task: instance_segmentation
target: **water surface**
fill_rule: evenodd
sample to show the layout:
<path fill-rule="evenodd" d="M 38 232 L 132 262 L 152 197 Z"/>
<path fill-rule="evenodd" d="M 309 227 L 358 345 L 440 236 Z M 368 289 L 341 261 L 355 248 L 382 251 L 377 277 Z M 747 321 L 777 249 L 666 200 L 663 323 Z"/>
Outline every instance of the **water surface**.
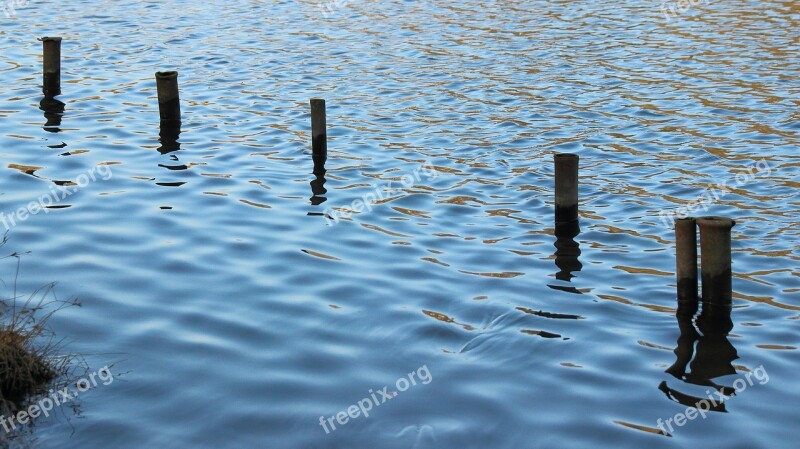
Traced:
<path fill-rule="evenodd" d="M 798 417 L 798 321 L 800 317 L 800 200 L 798 196 L 800 117 L 800 10 L 793 0 L 702 2 L 668 18 L 657 1 L 336 1 L 324 12 L 314 1 L 74 1 L 57 3 L 31 1 L 11 18 L 0 17 L 0 208 L 7 216 L 61 184 L 75 192 L 11 227 L 3 255 L 23 251 L 16 288 L 23 293 L 55 280 L 58 298 L 78 298 L 83 307 L 64 309 L 50 320 L 51 331 L 94 370 L 112 363 L 115 381 L 82 394 L 79 408 L 36 422 L 32 434 L 14 443 L 40 448 L 219 448 L 552 448 L 793 447 Z M 733 216 L 734 308 L 731 333 L 695 335 L 692 325 L 676 321 L 673 233 L 664 217 L 722 182 L 730 191 L 694 213 Z M 552 156 L 556 151 L 581 154 L 581 216 L 579 233 L 555 235 L 552 210 Z M 726 387 L 760 366 L 769 376 L 725 401 L 725 412 L 709 412 L 662 436 L 656 424 L 686 410 L 678 394 L 706 397 L 704 380 Z M 318 421 L 342 410 L 425 365 L 431 377 L 327 435 Z M 58 103 L 42 102 L 39 36 L 63 36 L 63 118 Z M 154 71 L 179 69 L 184 123 L 179 130 L 159 130 Z M 312 175 L 308 100 L 314 96 L 328 100 L 329 154 L 324 177 Z M 10 297 L 17 259 L 2 259 L 3 297 Z M 353 201 L 368 196 L 376 203 L 356 214 Z M 685 371 L 679 364 L 686 349 L 697 348 Z"/>

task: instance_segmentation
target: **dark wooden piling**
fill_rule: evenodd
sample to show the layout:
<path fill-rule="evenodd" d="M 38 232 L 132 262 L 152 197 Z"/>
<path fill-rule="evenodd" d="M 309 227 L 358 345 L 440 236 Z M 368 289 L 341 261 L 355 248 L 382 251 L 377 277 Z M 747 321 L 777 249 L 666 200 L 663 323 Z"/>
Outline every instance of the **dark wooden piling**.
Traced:
<path fill-rule="evenodd" d="M 680 218 L 675 221 L 676 265 L 677 291 L 677 296 L 679 301 L 686 301 L 697 302 L 698 298 L 697 241 L 696 220 L 692 217 Z"/>
<path fill-rule="evenodd" d="M 160 118 L 162 122 L 180 122 L 181 116 L 178 82 L 178 71 L 165 71 L 155 73 L 157 88 Z"/>
<path fill-rule="evenodd" d="M 697 222 L 700 232 L 701 257 L 702 302 L 718 306 L 732 306 L 732 269 L 731 246 L 731 230 L 736 222 L 728 217 L 698 217 Z"/>
<path fill-rule="evenodd" d="M 53 97 L 61 94 L 61 90 L 60 86 L 61 82 L 61 47 L 62 37 L 44 37 L 39 40 L 43 42 L 43 92 L 46 96 Z"/>
<path fill-rule="evenodd" d="M 578 220 L 578 178 L 579 156 L 575 154 L 558 153 L 554 155 L 555 169 L 555 219 L 556 223 L 564 223 Z"/>
<path fill-rule="evenodd" d="M 316 165 L 318 160 L 323 162 L 327 155 L 326 115 L 326 107 L 324 99 L 314 98 L 310 100 L 311 114 L 312 140 L 312 155 Z"/>

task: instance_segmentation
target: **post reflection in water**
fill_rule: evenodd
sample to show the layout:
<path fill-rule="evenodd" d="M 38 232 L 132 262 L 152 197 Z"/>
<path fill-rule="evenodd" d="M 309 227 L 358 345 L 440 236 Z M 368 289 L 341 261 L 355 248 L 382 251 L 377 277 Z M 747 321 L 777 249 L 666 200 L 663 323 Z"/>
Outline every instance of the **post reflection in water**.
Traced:
<path fill-rule="evenodd" d="M 318 158 L 314 157 L 314 169 L 313 174 L 315 175 L 315 179 L 311 181 L 310 186 L 311 186 L 312 196 L 310 199 L 311 204 L 315 206 L 323 203 L 328 199 L 324 195 L 328 192 L 324 186 L 326 182 L 325 175 L 326 171 L 325 166 L 325 158 Z"/>
<path fill-rule="evenodd" d="M 718 377 L 737 373 L 732 362 L 738 358 L 737 351 L 727 338 L 733 327 L 730 307 L 703 303 L 702 311 L 693 324 L 693 319 L 697 310 L 697 302 L 681 301 L 676 316 L 680 331 L 675 351 L 676 362 L 665 371 L 676 378 L 690 384 L 707 387 L 712 387 L 711 392 L 715 390 L 726 396 L 734 396 L 735 388 L 717 384 L 712 380 Z M 709 402 L 707 397 L 695 397 L 670 388 L 664 380 L 658 387 L 669 398 L 687 406 L 698 407 L 703 400 L 712 411 L 725 412 L 725 404 L 720 401 Z"/>
<path fill-rule="evenodd" d="M 39 109 L 44 112 L 44 115 L 46 122 L 43 127 L 45 131 L 53 133 L 58 133 L 62 131 L 60 127 L 65 110 L 65 103 L 64 103 L 52 96 L 45 96 L 40 102 Z"/>
<path fill-rule="evenodd" d="M 161 145 L 157 150 L 162 154 L 168 154 L 180 150 L 180 144 L 179 139 L 181 132 L 181 121 L 161 121 L 160 125 L 159 140 Z"/>
<path fill-rule="evenodd" d="M 157 150 L 163 155 L 169 154 L 172 161 L 179 162 L 178 158 L 175 154 L 171 154 L 180 150 L 181 121 L 170 121 L 166 120 L 161 122 L 159 136 L 160 147 Z M 186 170 L 189 168 L 184 164 L 179 163 L 174 165 L 158 164 L 158 166 L 171 170 Z"/>
<path fill-rule="evenodd" d="M 555 275 L 556 279 L 563 281 L 568 282 L 574 277 L 573 273 L 578 272 L 582 269 L 582 265 L 579 259 L 581 252 L 579 243 L 574 240 L 579 235 L 580 231 L 579 221 L 575 220 L 570 222 L 555 222 L 555 234 L 556 240 L 554 244 L 556 250 L 554 254 L 555 258 L 555 263 L 559 270 Z M 582 293 L 574 287 L 561 286 L 557 285 L 547 285 L 551 288 L 578 294 Z"/>

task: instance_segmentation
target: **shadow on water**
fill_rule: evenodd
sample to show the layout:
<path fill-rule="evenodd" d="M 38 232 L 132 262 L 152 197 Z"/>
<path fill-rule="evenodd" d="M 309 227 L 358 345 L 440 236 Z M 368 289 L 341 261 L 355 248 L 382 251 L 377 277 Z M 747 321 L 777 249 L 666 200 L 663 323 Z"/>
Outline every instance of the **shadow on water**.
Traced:
<path fill-rule="evenodd" d="M 572 278 L 575 277 L 574 273 L 581 271 L 582 265 L 579 259 L 581 252 L 579 244 L 575 239 L 580 233 L 580 229 L 579 220 L 568 222 L 556 222 L 555 227 L 555 234 L 556 240 L 554 244 L 556 250 L 554 254 L 555 258 L 555 264 L 559 270 L 555 275 L 556 279 L 566 282 L 571 282 Z M 577 288 L 569 286 L 552 285 L 548 285 L 550 288 L 577 294 L 582 294 Z"/>
<path fill-rule="evenodd" d="M 695 318 L 698 306 L 696 302 L 682 301 L 679 305 L 676 316 L 680 332 L 674 352 L 676 356 L 676 362 L 665 371 L 672 376 L 689 384 L 710 387 L 725 396 L 733 396 L 735 392 L 734 388 L 717 384 L 712 379 L 737 373 L 732 361 L 738 359 L 737 351 L 727 337 L 733 326 L 730 307 L 720 307 L 704 303 L 700 315 Z M 709 402 L 707 398 L 696 397 L 670 388 L 664 380 L 658 387 L 670 399 L 689 407 L 700 407 L 701 403 L 707 404 L 711 411 L 726 412 L 725 403 L 713 401 Z"/>

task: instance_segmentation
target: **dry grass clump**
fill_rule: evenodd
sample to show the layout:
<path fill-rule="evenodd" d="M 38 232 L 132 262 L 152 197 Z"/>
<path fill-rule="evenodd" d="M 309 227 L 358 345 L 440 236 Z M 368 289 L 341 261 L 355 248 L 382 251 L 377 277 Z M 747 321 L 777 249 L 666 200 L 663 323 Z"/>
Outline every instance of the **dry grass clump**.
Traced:
<path fill-rule="evenodd" d="M 71 358 L 57 356 L 58 343 L 45 327 L 48 319 L 61 308 L 77 303 L 59 301 L 54 294 L 54 282 L 32 292 L 24 301 L 18 301 L 15 276 L 13 286 L 13 295 L 9 298 L 0 298 L 0 413 L 8 416 L 23 408 L 38 395 L 46 392 L 54 380 L 67 373 Z M 17 257 L 17 275 L 19 267 L 19 253 L 14 253 L 2 259 Z M 0 247 L 7 242 L 3 238 Z M 6 282 L 1 283 L 8 286 Z"/>
<path fill-rule="evenodd" d="M 0 398 L 4 403 L 0 409 L 5 408 L 11 411 L 18 409 L 27 398 L 36 394 L 46 387 L 57 375 L 57 368 L 47 356 L 46 352 L 35 347 L 34 342 L 38 334 L 38 329 L 17 329 L 12 325 L 3 325 L 0 329 Z"/>

